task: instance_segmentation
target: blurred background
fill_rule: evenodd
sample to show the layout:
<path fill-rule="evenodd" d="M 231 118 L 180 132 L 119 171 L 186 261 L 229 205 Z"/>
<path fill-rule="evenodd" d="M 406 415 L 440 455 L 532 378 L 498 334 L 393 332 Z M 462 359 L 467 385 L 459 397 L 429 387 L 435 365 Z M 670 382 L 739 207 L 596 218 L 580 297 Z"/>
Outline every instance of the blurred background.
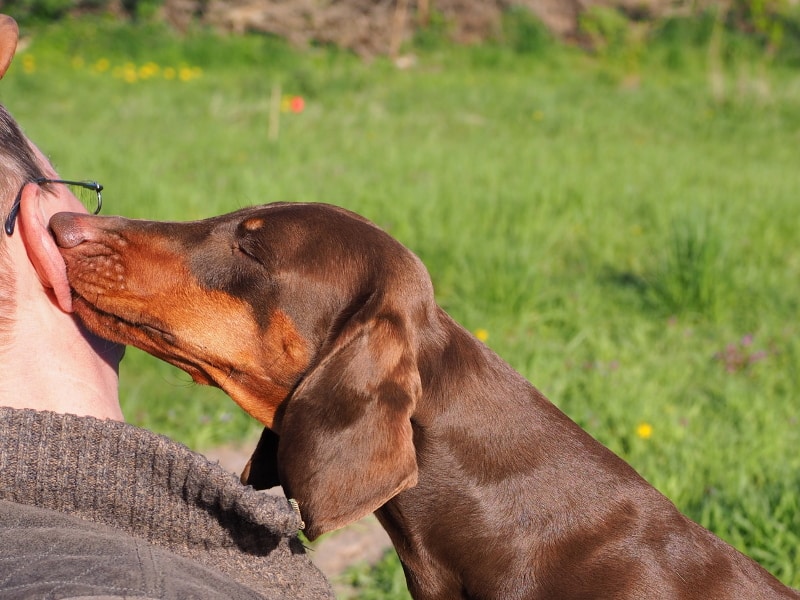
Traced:
<path fill-rule="evenodd" d="M 96 179 L 104 185 L 104 213 L 151 219 L 192 220 L 271 201 L 319 201 L 341 205 L 369 217 L 416 252 L 430 270 L 440 305 L 516 368 L 589 432 L 622 456 L 690 516 L 757 560 L 789 585 L 800 586 L 799 328 L 800 306 L 800 3 L 796 0 L 663 1 L 321 0 L 15 0 L 1 6 L 22 25 L 18 54 L 0 89 L 0 99 L 68 179 Z M 194 385 L 186 374 L 130 349 L 121 369 L 123 408 L 130 422 L 167 435 L 212 456 L 224 447 L 246 459 L 260 428 L 220 391 Z M 407 598 L 403 574 L 392 551 L 377 560 L 337 569 L 336 581 L 341 597 Z"/>

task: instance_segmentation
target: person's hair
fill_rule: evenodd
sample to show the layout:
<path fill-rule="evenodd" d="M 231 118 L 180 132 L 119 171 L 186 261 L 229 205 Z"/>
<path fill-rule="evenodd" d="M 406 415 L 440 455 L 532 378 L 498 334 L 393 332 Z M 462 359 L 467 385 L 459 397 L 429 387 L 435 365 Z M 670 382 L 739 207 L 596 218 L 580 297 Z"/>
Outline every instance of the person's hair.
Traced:
<path fill-rule="evenodd" d="M 9 212 L 19 190 L 24 183 L 43 176 L 43 172 L 34 152 L 18 125 L 2 104 L 0 104 L 0 224 Z M 4 232 L 0 229 L 0 350 L 8 343 L 6 334 L 13 322 L 15 311 L 14 297 L 16 278 L 7 252 L 6 237 Z"/>
<path fill-rule="evenodd" d="M 0 103 L 0 213 L 4 218 L 9 211 L 19 189 L 24 183 L 43 176 L 42 170 L 30 145 L 16 122 L 4 106 Z"/>

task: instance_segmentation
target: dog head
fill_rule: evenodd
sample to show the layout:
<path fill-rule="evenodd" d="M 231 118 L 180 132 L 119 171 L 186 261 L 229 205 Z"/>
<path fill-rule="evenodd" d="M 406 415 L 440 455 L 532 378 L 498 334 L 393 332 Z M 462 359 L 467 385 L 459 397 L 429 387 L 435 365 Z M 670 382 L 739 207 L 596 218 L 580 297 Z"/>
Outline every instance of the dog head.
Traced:
<path fill-rule="evenodd" d="M 67 266 L 75 311 L 89 329 L 108 340 L 134 345 L 188 372 L 196 382 L 220 387 L 245 410 L 268 427 L 242 478 L 259 488 L 282 484 L 288 496 L 298 500 L 310 539 L 362 517 L 417 481 L 417 469 L 410 420 L 421 393 L 416 332 L 432 317 L 435 305 L 429 275 L 416 256 L 376 226 L 343 209 L 321 204 L 272 204 L 195 222 L 169 223 L 65 213 L 54 215 L 50 225 Z"/>

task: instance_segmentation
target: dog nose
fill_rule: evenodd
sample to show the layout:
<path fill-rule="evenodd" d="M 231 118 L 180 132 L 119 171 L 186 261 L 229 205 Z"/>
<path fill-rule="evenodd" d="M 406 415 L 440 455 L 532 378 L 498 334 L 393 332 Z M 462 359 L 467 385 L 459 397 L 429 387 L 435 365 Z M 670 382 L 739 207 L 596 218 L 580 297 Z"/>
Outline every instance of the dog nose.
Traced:
<path fill-rule="evenodd" d="M 72 248 L 86 241 L 91 240 L 91 235 L 92 229 L 87 222 L 91 217 L 79 213 L 59 212 L 51 217 L 49 224 L 55 240 L 58 246 L 62 248 Z"/>

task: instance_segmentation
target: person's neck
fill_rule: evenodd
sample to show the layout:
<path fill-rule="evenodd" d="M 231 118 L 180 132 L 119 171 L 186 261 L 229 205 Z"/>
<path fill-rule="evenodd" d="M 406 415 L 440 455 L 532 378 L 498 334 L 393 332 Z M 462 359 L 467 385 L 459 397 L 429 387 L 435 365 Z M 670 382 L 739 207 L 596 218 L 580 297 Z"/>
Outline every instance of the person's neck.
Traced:
<path fill-rule="evenodd" d="M 121 357 L 121 349 L 91 335 L 79 324 L 74 316 L 63 312 L 43 287 L 26 257 L 20 255 L 19 248 L 9 248 L 13 265 L 18 266 L 16 286 L 16 308 L 11 329 L 3 336 L 7 343 L 0 350 L 0 405 L 22 408 L 28 408 L 122 420 L 118 399 L 118 364 Z M 17 240 L 8 240 L 14 247 Z"/>

